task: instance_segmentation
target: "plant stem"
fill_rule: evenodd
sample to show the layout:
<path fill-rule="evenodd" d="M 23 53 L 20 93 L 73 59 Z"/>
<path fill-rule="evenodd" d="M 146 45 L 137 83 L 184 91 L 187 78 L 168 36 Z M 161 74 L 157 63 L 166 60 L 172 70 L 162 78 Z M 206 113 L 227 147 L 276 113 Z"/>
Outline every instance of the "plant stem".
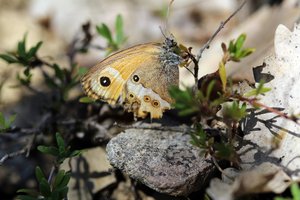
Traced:
<path fill-rule="evenodd" d="M 54 164 L 51 168 L 51 169 L 48 179 L 48 183 L 50 184 L 54 174 L 55 168 Z"/>
<path fill-rule="evenodd" d="M 244 0 L 242 4 L 223 22 L 221 22 L 218 28 L 206 43 L 199 51 L 199 53 L 196 58 L 198 62 L 201 58 L 204 51 L 209 48 L 209 44 L 210 45 L 212 41 L 225 26 L 231 19 L 232 18 L 239 12 L 246 3 L 248 1 Z"/>

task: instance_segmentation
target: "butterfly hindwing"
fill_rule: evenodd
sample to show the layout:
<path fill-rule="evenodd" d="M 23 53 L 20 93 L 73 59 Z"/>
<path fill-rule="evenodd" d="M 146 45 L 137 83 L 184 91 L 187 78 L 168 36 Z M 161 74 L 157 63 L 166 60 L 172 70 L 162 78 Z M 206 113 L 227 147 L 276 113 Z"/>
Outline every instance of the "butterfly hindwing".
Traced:
<path fill-rule="evenodd" d="M 179 71 L 177 67 L 173 67 L 169 68 L 162 65 L 158 59 L 156 62 L 145 62 L 131 74 L 130 78 L 126 82 L 123 91 L 124 100 L 123 101 L 124 106 L 128 111 L 132 112 L 138 117 L 145 117 L 149 112 L 151 118 L 161 118 L 164 111 L 171 108 L 170 104 L 172 101 L 168 91 L 169 87 L 173 85 L 178 85 L 179 77 Z"/>

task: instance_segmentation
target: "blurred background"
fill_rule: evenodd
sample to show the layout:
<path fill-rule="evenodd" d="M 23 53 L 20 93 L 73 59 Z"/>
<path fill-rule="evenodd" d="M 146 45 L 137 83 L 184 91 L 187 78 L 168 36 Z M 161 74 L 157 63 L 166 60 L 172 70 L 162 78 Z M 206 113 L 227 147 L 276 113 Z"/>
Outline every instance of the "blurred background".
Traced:
<path fill-rule="evenodd" d="M 175 0 L 170 8 L 169 14 L 167 17 L 169 1 L 165 0 L 153 0 L 149 1 L 135 0 L 40 0 L 0 0 L 0 53 L 15 51 L 18 42 L 27 34 L 27 45 L 31 46 L 42 40 L 43 44 L 38 54 L 42 58 L 50 62 L 54 61 L 63 66 L 68 66 L 69 59 L 67 54 L 72 41 L 81 34 L 82 25 L 90 21 L 94 45 L 105 46 L 106 41 L 102 38 L 97 36 L 95 26 L 105 22 L 113 32 L 116 16 L 120 13 L 124 22 L 124 31 L 127 39 L 122 48 L 141 43 L 163 41 L 163 37 L 160 27 L 164 30 L 167 23 L 169 32 L 173 34 L 179 43 L 191 48 L 196 55 L 200 48 L 217 29 L 221 21 L 225 20 L 243 2 L 238 0 Z M 222 52 L 220 47 L 221 41 L 225 43 L 243 33 L 247 34 L 246 46 L 256 48 L 256 52 L 241 63 L 230 66 L 229 74 L 238 78 L 252 80 L 251 72 L 253 67 L 262 64 L 263 58 L 272 53 L 274 31 L 279 24 L 283 24 L 290 28 L 300 19 L 298 1 L 294 0 L 249 0 L 242 10 L 228 23 L 204 54 L 200 63 L 200 76 L 215 71 Z M 10 65 L 0 59 L 0 111 L 8 114 L 17 112 L 16 127 L 31 127 L 36 125 L 41 117 L 42 104 L 45 100 L 40 96 L 33 96 L 31 92 L 21 87 L 12 87 L 17 85 L 16 74 L 22 69 L 15 64 Z M 48 169 L 51 164 L 46 156 L 41 156 L 34 151 L 28 159 L 23 156 L 16 157 L 4 163 L 0 168 L 0 199 L 15 199 L 17 189 L 27 187 L 36 187 L 34 172 L 35 166 L 42 162 Z M 80 66 L 89 68 L 104 58 L 106 54 L 103 50 L 91 49 L 88 53 L 75 55 L 74 61 Z M 8 152 L 12 152 L 21 147 L 10 137 L 0 136 L 0 157 Z M 113 199 L 135 199 L 132 195 L 125 195 L 130 192 L 130 188 L 124 189 L 114 193 Z M 101 150 L 96 150 L 90 157 L 97 155 L 94 165 L 101 165 L 105 157 L 105 144 Z M 41 73 L 36 71 L 32 79 L 32 86 L 44 90 Z M 185 70 L 181 70 L 181 83 L 186 86 L 193 84 L 193 77 Z M 70 93 L 70 99 L 76 99 L 82 92 L 79 85 Z M 148 191 L 148 195 L 144 194 L 143 199 L 163 199 L 158 195 Z M 100 179 L 98 187 L 94 187 L 93 192 L 97 193 L 107 186 Z M 113 178 L 105 183 L 113 184 L 117 180 Z M 110 168 L 108 164 L 105 164 L 106 168 Z M 93 199 L 89 197 L 85 199 Z"/>
<path fill-rule="evenodd" d="M 170 32 L 175 36 L 179 43 L 192 47 L 195 54 L 218 27 L 221 21 L 225 20 L 240 4 L 240 0 L 176 0 L 171 7 L 168 19 L 166 18 L 169 1 L 163 0 L 142 1 L 138 0 L 127 1 L 115 0 L 106 1 L 102 0 L 92 0 L 88 1 L 80 0 L 67 0 L 63 1 L 55 0 L 31 0 L 27 1 L 17 0 L 0 0 L 0 52 L 13 51 L 16 47 L 16 43 L 27 33 L 27 41 L 28 47 L 40 41 L 44 41 L 43 47 L 40 52 L 42 56 L 61 62 L 66 62 L 65 52 L 71 42 L 80 32 L 83 24 L 89 22 L 94 26 L 103 23 L 107 24 L 113 31 L 116 15 L 121 14 L 124 20 L 124 29 L 127 39 L 123 48 L 136 44 L 147 42 L 162 41 L 163 37 L 160 27 L 164 28 L 167 21 Z M 226 42 L 242 32 L 246 32 L 248 36 L 248 43 L 252 42 L 252 37 L 263 40 L 255 44 L 269 45 L 267 41 L 272 40 L 272 36 L 277 24 L 283 23 L 290 27 L 297 19 L 297 1 L 293 0 L 251 0 L 244 7 L 226 26 L 212 45 L 211 49 L 205 52 L 205 57 L 200 71 L 202 75 L 213 71 L 221 51 L 220 40 Z M 87 54 L 78 56 L 75 60 L 82 66 L 90 67 L 103 58 L 105 54 L 100 51 L 91 51 Z M 20 97 L 18 88 L 11 93 L 4 88 L 2 98 L 2 103 L 16 103 Z M 8 67 L 1 59 L 0 64 L 1 78 L 12 76 L 14 67 Z M 104 45 L 105 41 L 99 37 L 93 42 L 100 45 Z M 34 83 L 39 84 L 39 80 L 34 80 Z M 275 6 L 283 1 L 283 5 Z M 94 35 L 96 30 L 92 29 Z M 8 81 L 5 85 L 11 84 Z M 213 45 L 217 44 L 215 49 Z"/>

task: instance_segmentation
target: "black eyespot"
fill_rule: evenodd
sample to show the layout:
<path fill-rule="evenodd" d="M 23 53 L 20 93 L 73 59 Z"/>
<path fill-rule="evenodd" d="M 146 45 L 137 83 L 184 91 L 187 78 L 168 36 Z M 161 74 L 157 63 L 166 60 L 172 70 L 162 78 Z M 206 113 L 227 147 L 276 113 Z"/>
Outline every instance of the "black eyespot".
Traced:
<path fill-rule="evenodd" d="M 138 75 L 134 75 L 133 78 L 134 81 L 137 82 L 140 80 L 139 76 Z"/>
<path fill-rule="evenodd" d="M 108 87 L 111 83 L 110 79 L 108 77 L 104 76 L 100 78 L 100 84 L 104 87 Z"/>

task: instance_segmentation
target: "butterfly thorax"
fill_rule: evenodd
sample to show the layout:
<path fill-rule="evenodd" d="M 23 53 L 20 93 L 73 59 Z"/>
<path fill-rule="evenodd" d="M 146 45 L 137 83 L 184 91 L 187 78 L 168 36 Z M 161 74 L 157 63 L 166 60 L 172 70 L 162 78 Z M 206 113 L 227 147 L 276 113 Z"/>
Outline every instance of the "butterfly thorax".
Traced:
<path fill-rule="evenodd" d="M 180 55 L 180 53 L 181 51 L 176 42 L 173 38 L 166 38 L 162 46 L 162 50 L 159 56 L 160 61 L 162 65 L 166 68 L 172 67 L 178 67 L 179 65 L 183 60 Z"/>

